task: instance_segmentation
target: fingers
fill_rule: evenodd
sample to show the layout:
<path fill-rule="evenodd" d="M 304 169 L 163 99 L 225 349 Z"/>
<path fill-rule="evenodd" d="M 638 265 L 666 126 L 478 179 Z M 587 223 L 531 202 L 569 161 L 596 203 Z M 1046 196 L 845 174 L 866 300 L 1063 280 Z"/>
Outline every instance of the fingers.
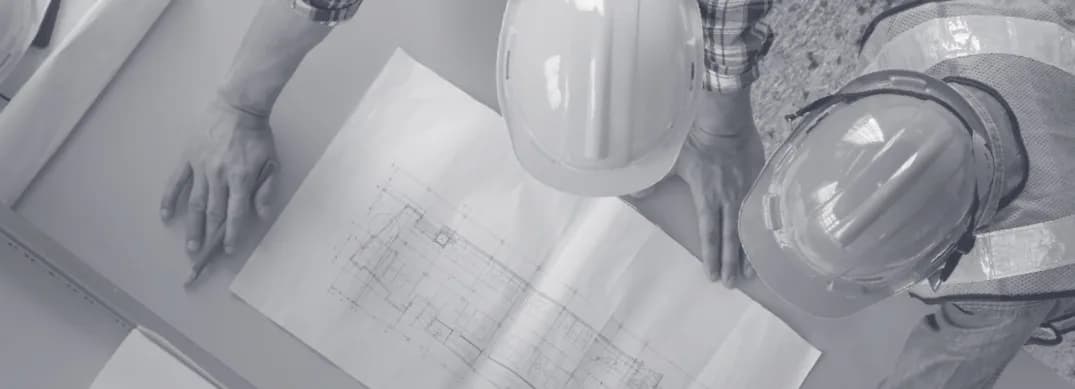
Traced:
<path fill-rule="evenodd" d="M 259 217 L 263 220 L 268 219 L 271 213 L 271 206 L 272 196 L 275 190 L 275 185 L 277 173 L 277 162 L 270 160 L 263 166 L 261 174 L 259 174 L 258 185 L 255 195 L 254 201 L 255 209 Z"/>
<path fill-rule="evenodd" d="M 167 221 L 174 215 L 176 203 L 181 193 L 189 183 L 192 175 L 192 169 L 188 162 L 184 162 L 170 177 L 161 200 L 160 209 L 160 213 L 162 220 Z"/>
<path fill-rule="evenodd" d="M 722 257 L 721 252 L 722 242 L 720 238 L 721 234 L 721 225 L 720 220 L 723 210 L 718 207 L 714 207 L 710 204 L 706 213 L 699 215 L 700 219 L 700 227 L 705 226 L 701 235 L 702 239 L 703 254 L 709 273 L 710 281 L 718 281 L 722 279 L 722 274 L 727 271 L 721 259 Z"/>
<path fill-rule="evenodd" d="M 264 177 L 255 181 L 252 175 L 235 174 L 224 177 L 224 174 L 191 174 L 192 187 L 189 202 L 186 249 L 192 254 L 211 249 L 217 244 L 222 243 L 225 254 L 232 254 L 241 236 L 244 223 L 248 219 L 251 208 L 255 208 L 261 217 L 269 217 L 271 193 L 275 182 L 275 162 L 270 161 L 264 165 L 258 177 Z"/>
<path fill-rule="evenodd" d="M 711 281 L 716 281 L 720 279 L 721 269 L 720 253 L 718 241 L 719 241 L 719 210 L 713 209 L 711 202 L 703 189 L 697 188 L 701 185 L 690 185 L 692 195 L 698 215 L 699 224 L 700 240 L 703 262 L 708 275 Z"/>
<path fill-rule="evenodd" d="M 738 213 L 734 212 L 735 208 L 726 204 L 721 208 L 723 211 L 721 217 L 721 242 L 722 281 L 727 288 L 735 288 L 736 277 L 740 274 L 740 245 L 737 228 Z"/>
<path fill-rule="evenodd" d="M 228 214 L 227 208 L 228 204 L 229 190 L 227 182 L 220 174 L 212 174 L 207 176 L 208 190 L 208 197 L 207 208 L 205 214 L 205 233 L 201 245 L 203 249 L 212 249 L 223 237 L 222 233 L 225 226 L 225 221 Z"/>
<path fill-rule="evenodd" d="M 201 245 L 201 241 L 204 235 L 205 221 L 205 214 L 207 207 L 208 189 L 205 176 L 197 173 L 192 176 L 192 182 L 191 191 L 188 202 L 187 219 L 187 238 L 186 247 L 187 251 L 192 253 L 197 251 Z"/>
<path fill-rule="evenodd" d="M 251 177 L 239 175 L 235 175 L 228 180 L 229 189 L 228 193 L 227 214 L 225 225 L 225 233 L 223 243 L 224 252 L 229 255 L 233 253 L 252 205 L 252 196 L 254 181 Z"/>

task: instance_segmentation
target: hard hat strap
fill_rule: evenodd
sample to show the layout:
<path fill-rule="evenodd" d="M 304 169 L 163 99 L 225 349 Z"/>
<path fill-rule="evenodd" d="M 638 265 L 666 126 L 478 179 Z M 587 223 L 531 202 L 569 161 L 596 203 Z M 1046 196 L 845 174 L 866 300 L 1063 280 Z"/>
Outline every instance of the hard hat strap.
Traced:
<path fill-rule="evenodd" d="M 969 213 L 971 219 L 966 231 L 946 255 L 945 263 L 935 276 L 930 276 L 930 286 L 936 291 L 943 282 L 947 280 L 956 268 L 960 259 L 972 251 L 976 239 L 975 232 L 988 223 L 1000 208 L 1000 204 L 1005 202 L 998 193 L 1003 185 L 998 184 L 1003 176 L 1001 169 L 1002 163 L 996 160 L 994 155 L 991 183 L 989 190 L 985 197 L 980 196 L 977 184 Z M 955 83 L 975 88 L 987 93 L 997 100 L 1003 107 L 1015 133 L 1019 133 L 1018 122 L 1013 110 L 1000 93 L 991 87 L 977 80 L 956 76 L 944 77 L 943 82 Z M 1005 197 L 1009 203 L 1011 196 L 1019 193 L 1026 182 L 1025 178 L 1019 185 L 1019 189 Z M 996 131 L 996 128 L 986 128 L 986 131 Z M 985 146 L 992 151 L 988 141 Z M 1025 150 L 1021 154 L 1026 158 Z M 988 140 L 995 137 L 989 135 Z"/>
<path fill-rule="evenodd" d="M 835 94 L 826 96 L 815 100 L 791 114 L 785 115 L 785 120 L 790 123 L 798 118 L 815 111 L 822 107 L 827 107 L 835 104 L 839 102 L 850 102 L 853 96 L 860 94 L 859 92 L 855 94 Z"/>
<path fill-rule="evenodd" d="M 1004 183 L 1006 175 L 1004 171 L 1005 161 L 1000 159 L 1010 158 L 1012 153 L 1006 153 L 1002 156 L 995 153 L 996 148 L 990 142 L 1000 142 L 1000 136 L 996 134 L 987 134 L 986 147 L 994 157 L 990 191 L 984 198 L 987 199 L 983 205 L 979 219 L 981 223 L 988 223 L 997 212 L 1012 201 L 1025 187 L 1027 180 L 1027 174 L 1020 175 L 1021 179 L 1014 190 L 1009 193 L 1001 193 L 1006 189 Z M 1002 106 L 1009 121 L 1013 132 L 1016 139 L 1022 139 L 1019 122 L 1012 108 L 998 91 L 986 84 L 974 79 L 958 76 L 949 76 L 941 79 L 945 82 L 958 84 L 977 89 L 990 95 Z M 1029 157 L 1022 142 L 1016 141 L 1014 146 L 1018 149 L 1016 153 L 1022 160 L 1022 166 L 1030 166 Z M 985 132 L 997 131 L 999 129 L 986 127 Z"/>
<path fill-rule="evenodd" d="M 1075 331 L 1075 314 L 1067 314 L 1040 325 L 1033 334 L 1026 344 L 1030 345 L 1053 346 L 1063 343 L 1064 338 L 1063 336 Z"/>
<path fill-rule="evenodd" d="M 962 113 L 946 101 L 928 93 L 895 88 L 878 88 L 860 92 L 848 92 L 832 94 L 815 100 L 793 113 L 785 116 L 785 119 L 790 123 L 801 117 L 820 112 L 824 112 L 828 108 L 841 103 L 847 104 L 866 97 L 884 94 L 894 94 L 932 101 L 942 106 L 953 114 L 961 123 L 970 135 L 973 135 L 972 126 Z M 811 120 L 803 122 L 812 124 L 817 120 Z M 809 132 L 811 128 L 805 128 L 805 131 Z M 794 130 L 803 129 L 801 127 Z"/>
<path fill-rule="evenodd" d="M 968 213 L 970 220 L 967 224 L 967 228 L 957 241 L 942 254 L 944 258 L 944 264 L 934 273 L 927 278 L 931 287 L 936 292 L 942 283 L 947 280 L 956 268 L 961 258 L 973 249 L 976 239 L 975 233 L 979 204 L 977 193 L 977 189 L 975 189 L 975 195 L 973 199 Z"/>
<path fill-rule="evenodd" d="M 871 21 L 866 28 L 856 43 L 857 45 L 859 54 L 861 54 L 867 41 L 879 24 L 885 19 L 891 16 L 921 5 L 932 3 L 944 2 L 949 0 L 915 0 L 892 7 L 882 12 Z"/>

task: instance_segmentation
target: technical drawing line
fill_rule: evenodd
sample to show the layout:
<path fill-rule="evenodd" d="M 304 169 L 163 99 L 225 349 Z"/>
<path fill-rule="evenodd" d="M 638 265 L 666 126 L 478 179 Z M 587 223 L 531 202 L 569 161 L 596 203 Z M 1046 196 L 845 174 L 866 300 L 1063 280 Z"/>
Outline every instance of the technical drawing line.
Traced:
<path fill-rule="evenodd" d="M 525 384 L 532 389 L 538 389 L 524 377 L 511 367 L 506 365 L 500 361 L 494 358 L 490 357 L 491 358 L 487 359 L 495 364 L 500 366 L 512 374 Z"/>
<path fill-rule="evenodd" d="M 624 351 L 611 339 L 584 321 L 567 307 L 533 286 L 530 282 L 480 247 L 475 245 L 452 229 L 430 221 L 423 210 L 404 196 L 389 190 L 393 179 L 381 188 L 380 197 L 370 209 L 369 215 L 387 216 L 387 222 L 366 233 L 355 250 L 344 254 L 353 271 L 341 273 L 340 277 L 349 277 L 330 286 L 330 291 L 353 306 L 376 318 L 376 310 L 365 309 L 362 298 L 373 293 L 383 295 L 383 300 L 391 309 L 395 320 L 377 320 L 392 323 L 398 327 L 407 315 L 413 316 L 412 325 L 424 327 L 424 332 L 449 350 L 472 370 L 480 357 L 493 358 L 486 354 L 487 343 L 498 336 L 504 336 L 502 329 L 505 320 L 519 314 L 523 302 L 551 306 L 556 312 L 551 324 L 540 329 L 532 348 L 531 367 L 541 365 L 535 374 L 554 374 L 550 367 L 561 372 L 555 380 L 562 384 L 593 379 L 603 382 L 592 369 L 604 369 L 618 381 L 631 387 L 658 387 L 664 375 L 649 368 L 642 360 Z M 453 307 L 462 312 L 470 308 L 465 295 L 453 304 L 432 306 L 430 300 L 420 304 L 418 292 L 426 281 L 435 282 L 428 274 L 441 271 L 446 262 L 463 267 L 465 262 L 479 268 L 470 283 L 454 285 L 445 284 L 432 290 L 460 290 L 467 294 L 477 294 L 480 286 L 506 291 L 506 301 L 501 301 L 495 313 L 476 308 L 469 315 L 469 319 L 488 319 L 495 322 L 476 338 L 467 335 L 468 318 L 448 313 Z M 430 266 L 419 276 L 412 275 L 403 283 L 399 283 L 404 265 L 399 264 L 399 260 L 418 261 Z M 570 360 L 577 360 L 568 370 L 548 361 L 551 354 L 573 355 Z M 353 285 L 353 277 L 364 277 L 354 298 L 336 284 Z M 566 350 L 549 341 L 558 338 L 573 339 L 578 343 Z M 458 282 L 457 275 L 449 269 L 444 274 Z M 640 339 L 624 329 L 619 328 L 620 334 Z M 527 374 L 511 367 L 512 373 L 521 377 Z M 642 351 L 657 354 L 644 343 Z M 425 249 L 439 250 L 440 254 L 429 254 Z M 530 379 L 526 379 L 528 386 L 537 387 Z M 590 359 L 584 358 L 591 353 L 600 353 Z M 490 275 L 500 278 L 499 282 L 489 279 Z M 418 304 L 423 305 L 420 312 L 414 312 Z M 497 359 L 497 364 L 508 367 L 506 363 Z M 612 317 L 618 327 L 623 324 Z M 408 232 L 416 238 L 406 238 Z M 349 236 L 346 241 L 353 241 L 354 236 Z M 552 362 L 563 359 L 553 357 Z M 387 210 L 377 206 L 392 207 Z"/>

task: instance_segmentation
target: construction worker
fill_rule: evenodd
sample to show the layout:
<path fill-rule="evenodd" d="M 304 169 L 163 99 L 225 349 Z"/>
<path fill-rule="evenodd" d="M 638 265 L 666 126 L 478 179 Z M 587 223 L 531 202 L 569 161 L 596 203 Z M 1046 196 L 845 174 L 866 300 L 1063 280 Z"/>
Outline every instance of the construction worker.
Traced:
<path fill-rule="evenodd" d="M 795 124 L 792 134 L 769 159 L 742 205 L 740 232 L 744 248 L 760 279 L 789 303 L 821 317 L 844 317 L 904 290 L 927 303 L 940 305 L 939 312 L 928 316 L 912 331 L 892 374 L 879 385 L 884 388 L 990 388 L 1024 343 L 1057 344 L 1071 327 L 1052 325 L 1075 314 L 1075 200 L 1075 61 L 1075 32 L 1059 10 L 1040 0 L 953 0 L 911 2 L 887 11 L 869 27 L 863 57 L 871 61 L 863 75 L 790 117 Z"/>
<path fill-rule="evenodd" d="M 552 187 L 583 195 L 618 196 L 648 188 L 670 173 L 680 176 L 689 186 L 701 216 L 702 252 L 710 276 L 731 287 L 742 269 L 736 219 L 741 198 L 764 162 L 763 150 L 750 110 L 750 85 L 757 76 L 757 62 L 773 37 L 767 26 L 758 22 L 771 9 L 771 0 L 701 0 L 579 1 L 511 0 L 506 8 L 498 80 L 502 106 L 519 160 L 530 173 Z M 162 198 L 161 215 L 166 220 L 173 218 L 180 193 L 189 188 L 186 249 L 199 258 L 220 243 L 210 237 L 221 236 L 225 253 L 233 251 L 251 208 L 261 217 L 269 217 L 269 201 L 278 164 L 268 118 L 275 100 L 306 54 L 329 34 L 335 24 L 353 17 L 362 0 L 267 0 L 251 25 L 215 102 L 209 106 L 204 127 L 197 128 Z M 554 63 L 560 79 L 549 82 L 545 73 Z M 558 90 L 563 102 L 550 104 L 548 91 Z M 588 69 L 590 59 L 600 60 L 597 68 Z M 555 53 L 555 60 L 538 56 Z"/>

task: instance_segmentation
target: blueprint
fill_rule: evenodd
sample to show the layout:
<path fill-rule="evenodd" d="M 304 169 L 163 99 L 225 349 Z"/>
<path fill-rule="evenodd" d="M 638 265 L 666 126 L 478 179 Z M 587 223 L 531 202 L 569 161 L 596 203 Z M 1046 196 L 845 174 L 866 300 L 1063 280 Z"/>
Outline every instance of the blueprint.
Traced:
<path fill-rule="evenodd" d="M 547 187 L 527 176 L 515 160 L 501 117 L 398 50 L 279 216 L 231 287 L 236 295 L 362 383 L 372 388 L 569 388 L 624 389 L 659 388 L 725 389 L 729 388 L 798 389 L 821 353 L 769 312 L 740 293 L 708 281 L 697 259 L 618 198 L 577 198 Z"/>

